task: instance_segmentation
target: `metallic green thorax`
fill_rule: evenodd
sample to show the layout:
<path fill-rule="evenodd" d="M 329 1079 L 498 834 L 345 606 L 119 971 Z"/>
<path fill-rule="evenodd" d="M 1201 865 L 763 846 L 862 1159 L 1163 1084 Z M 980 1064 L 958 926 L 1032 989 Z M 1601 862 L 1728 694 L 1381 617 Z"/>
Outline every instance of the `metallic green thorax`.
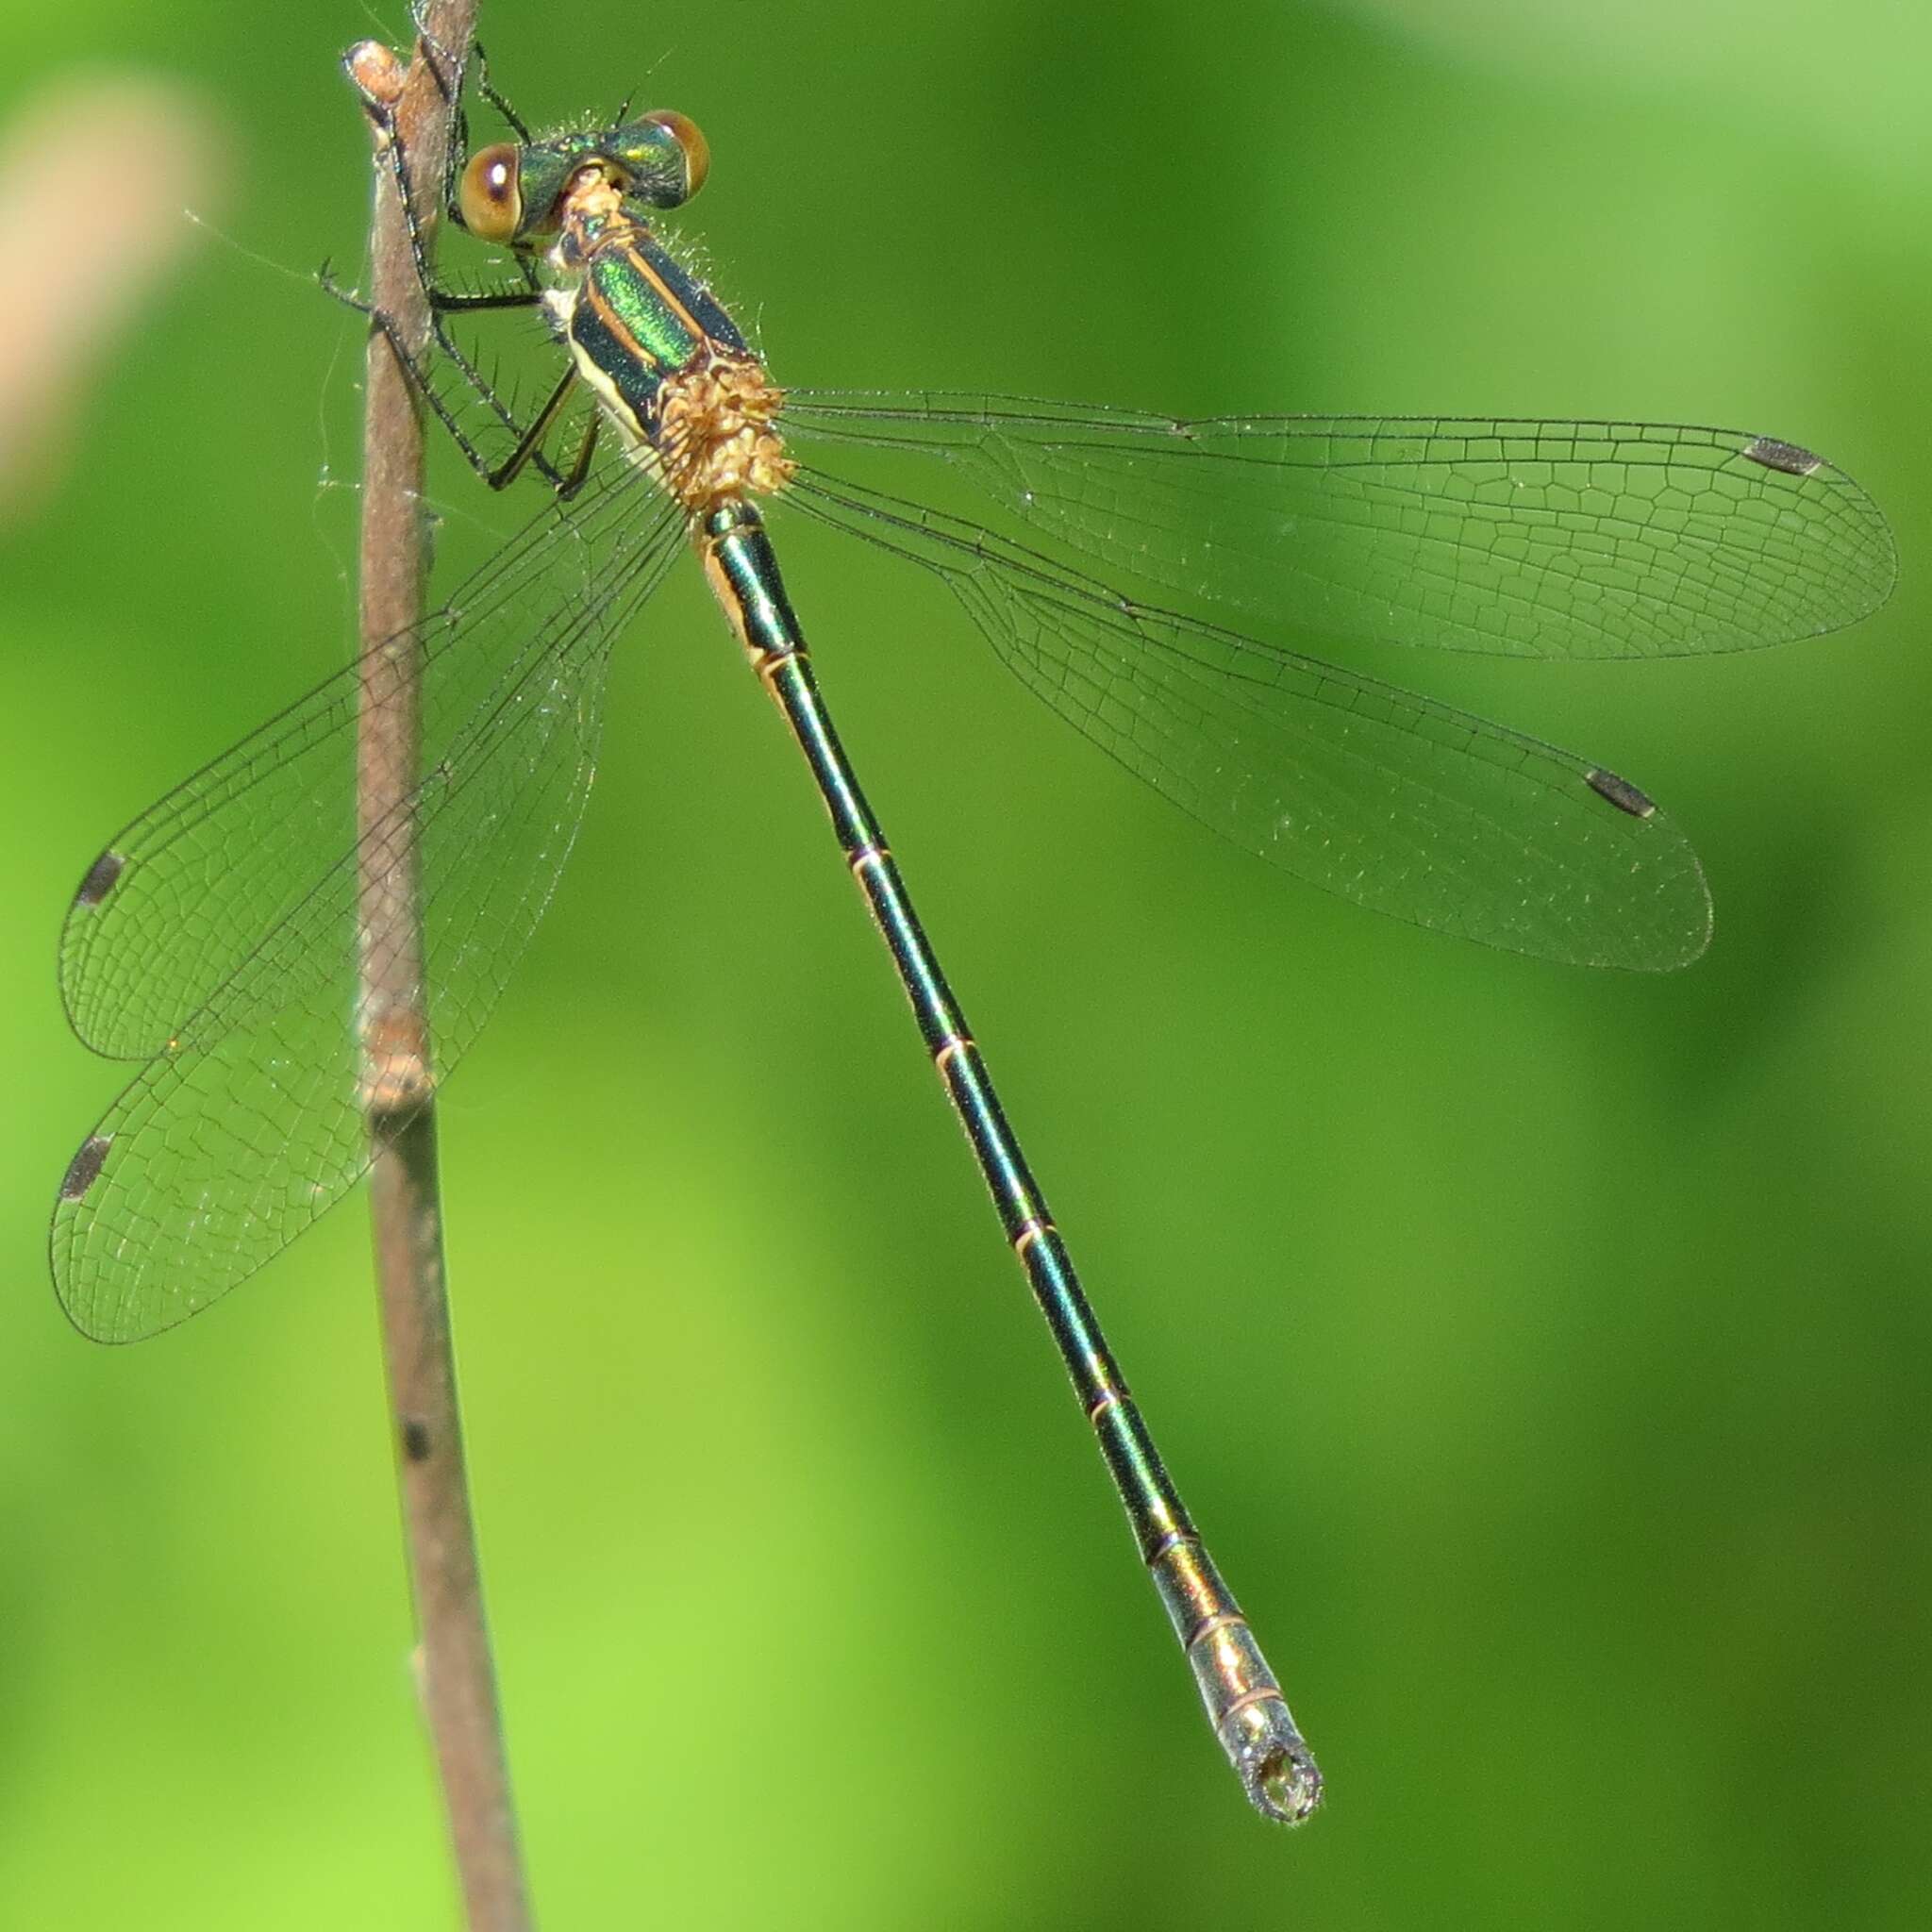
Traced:
<path fill-rule="evenodd" d="M 747 491 L 769 493 L 783 488 L 794 471 L 775 425 L 782 400 L 726 312 L 653 235 L 648 225 L 658 209 L 680 206 L 702 188 L 709 153 L 696 125 L 674 110 L 658 110 L 613 129 L 485 147 L 470 157 L 452 195 L 452 212 L 477 237 L 530 258 L 545 248 L 556 285 L 540 296 L 534 275 L 525 291 L 485 297 L 476 307 L 514 307 L 541 300 L 572 355 L 573 368 L 492 481 L 508 482 L 540 444 L 574 380 L 585 381 L 633 452 L 654 451 L 661 482 L 693 513 Z M 595 437 L 586 439 L 571 490 L 581 480 Z"/>
<path fill-rule="evenodd" d="M 658 419 L 660 390 L 666 380 L 720 353 L 747 358 L 747 344 L 727 312 L 642 226 L 620 217 L 606 223 L 587 223 L 569 231 L 558 252 L 561 271 L 580 273 L 582 278 L 570 304 L 564 327 L 582 372 L 608 402 L 617 404 L 646 437 Z"/>

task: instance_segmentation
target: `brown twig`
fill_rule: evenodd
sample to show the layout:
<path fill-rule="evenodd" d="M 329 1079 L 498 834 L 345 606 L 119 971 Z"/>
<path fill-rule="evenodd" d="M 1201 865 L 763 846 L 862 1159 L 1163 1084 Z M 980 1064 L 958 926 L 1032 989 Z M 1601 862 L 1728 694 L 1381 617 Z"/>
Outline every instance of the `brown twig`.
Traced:
<path fill-rule="evenodd" d="M 464 1469 L 442 1251 L 430 1036 L 414 825 L 408 803 L 418 775 L 420 729 L 418 638 L 426 573 L 423 425 L 419 405 L 384 328 L 372 327 L 368 352 L 361 537 L 360 632 L 365 656 L 358 746 L 358 1025 L 374 1157 L 372 1196 L 375 1260 L 408 1559 L 419 1634 L 419 1690 L 437 1760 L 471 1932 L 524 1932 L 529 1925 Z M 407 69 L 390 50 L 366 42 L 348 56 L 348 72 L 371 107 L 376 133 L 371 293 L 375 309 L 414 352 L 428 341 L 428 314 L 398 194 L 388 143 L 399 142 L 421 225 L 437 220 L 457 74 L 474 31 L 475 0 L 430 0 L 418 20 L 423 32 Z"/>

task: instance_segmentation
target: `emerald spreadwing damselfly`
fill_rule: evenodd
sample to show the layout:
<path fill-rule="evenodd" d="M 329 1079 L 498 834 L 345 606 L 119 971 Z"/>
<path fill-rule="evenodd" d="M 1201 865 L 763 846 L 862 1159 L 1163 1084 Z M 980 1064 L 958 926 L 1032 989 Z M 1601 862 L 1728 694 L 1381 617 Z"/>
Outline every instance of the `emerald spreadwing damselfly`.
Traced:
<path fill-rule="evenodd" d="M 353 737 L 373 658 L 328 678 L 130 823 L 86 871 L 63 929 L 60 982 L 75 1031 L 98 1052 L 144 1063 L 68 1167 L 50 1241 L 60 1301 L 86 1335 L 124 1342 L 175 1325 L 265 1264 L 367 1169 L 371 1108 L 440 1086 L 482 1024 L 555 890 L 591 786 L 610 652 L 683 551 L 693 550 L 735 636 L 800 747 L 1013 1248 L 1053 1334 L 1223 1744 L 1258 1808 L 1291 1823 L 1315 1807 L 1321 1780 L 1271 1672 L 1162 1467 L 826 712 L 767 526 L 791 518 L 839 529 L 918 565 L 950 589 L 1008 669 L 1074 728 L 1213 829 L 1290 874 L 1409 923 L 1549 959 L 1652 972 L 1688 965 L 1707 945 L 1711 909 L 1701 868 L 1682 832 L 1635 784 L 1596 764 L 1301 649 L 1362 641 L 1545 658 L 1649 658 L 1731 651 L 1829 632 L 1879 606 L 1895 570 L 1885 522 L 1849 476 L 1790 441 L 1730 430 L 1613 422 L 1269 416 L 1188 420 L 995 397 L 781 391 L 712 293 L 654 225 L 701 187 L 708 156 L 689 121 L 660 112 L 588 131 L 486 146 L 452 180 L 453 215 L 514 267 L 506 288 L 433 295 L 436 367 L 410 368 L 463 451 L 497 485 L 533 470 L 553 486 L 533 519 L 411 636 L 423 680 L 420 775 L 392 815 L 356 833 Z M 373 841 L 406 841 L 418 854 L 428 1038 L 372 1074 L 370 1027 L 351 998 L 355 960 L 384 941 L 358 913 L 357 879 Z M 564 353 L 550 400 L 523 422 L 449 331 L 456 319 L 537 309 Z M 980 515 L 938 508 L 899 479 L 924 475 L 978 493 Z M 479 420 L 504 434 L 500 460 L 479 447 Z M 1240 630 L 1200 613 L 1203 603 L 1239 613 Z M 572 398 L 595 406 L 570 438 Z"/>

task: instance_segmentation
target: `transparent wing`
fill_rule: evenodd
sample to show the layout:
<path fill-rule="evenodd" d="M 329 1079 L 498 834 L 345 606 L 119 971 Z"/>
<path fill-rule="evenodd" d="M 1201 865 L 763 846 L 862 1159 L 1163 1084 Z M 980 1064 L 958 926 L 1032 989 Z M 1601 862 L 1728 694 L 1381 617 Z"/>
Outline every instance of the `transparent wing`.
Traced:
<path fill-rule="evenodd" d="M 1387 684 L 1129 599 L 973 524 L 806 471 L 783 500 L 921 564 L 945 580 L 1019 678 L 1084 734 L 1204 824 L 1298 877 L 1374 910 L 1504 949 L 1578 964 L 1665 971 L 1693 960 L 1708 942 L 1710 904 L 1698 860 L 1676 826 L 1633 786 L 1590 762 Z"/>
<path fill-rule="evenodd" d="M 1012 399 L 956 395 L 791 391 L 785 420 L 794 440 L 898 451 L 945 464 L 1017 516 L 1091 558 L 1104 575 L 1129 575 L 1183 599 L 1201 596 L 1307 634 L 1554 658 L 1642 658 L 1740 650 L 1831 631 L 1876 609 L 1895 579 L 1895 550 L 1883 516 L 1850 476 L 1805 450 L 1769 437 L 1685 425 L 1434 418 L 1266 417 L 1179 420 Z"/>
<path fill-rule="evenodd" d="M 373 700 L 385 698 L 405 655 L 386 646 L 346 665 L 178 786 L 122 830 L 87 871 L 63 924 L 58 974 L 71 1024 L 87 1045 L 111 1058 L 143 1058 L 194 1041 L 216 1016 L 202 1010 L 222 988 L 221 1022 L 241 1024 L 244 986 L 232 984 L 259 941 L 306 901 L 355 839 L 353 731 L 365 679 Z M 561 617 L 544 603 L 565 597 L 575 574 L 587 584 L 601 568 L 607 579 L 595 595 L 616 595 L 615 576 L 647 545 L 667 540 L 647 479 L 628 467 L 612 470 L 608 486 L 572 507 L 549 506 L 422 625 L 418 637 L 425 772 L 450 758 L 458 740 L 516 693 L 556 642 L 551 628 Z"/>
<path fill-rule="evenodd" d="M 414 953 L 414 935 L 358 908 L 358 874 L 413 843 L 422 877 L 422 951 L 434 1079 L 446 1077 L 485 1020 L 546 907 L 574 838 L 592 774 L 608 654 L 616 634 L 663 575 L 683 540 L 676 508 L 621 474 L 609 487 L 565 515 L 549 509 L 421 628 L 427 727 L 420 783 L 389 817 L 356 839 L 353 797 L 356 672 L 332 678 L 137 821 L 113 849 L 124 861 L 92 905 L 77 902 L 62 955 L 98 1034 L 118 1041 L 161 1036 L 159 1049 L 83 1143 L 63 1182 L 50 1231 L 54 1277 L 67 1313 L 90 1337 L 122 1342 L 174 1325 L 242 1280 L 300 1233 L 367 1170 L 370 1084 L 420 1082 L 421 1063 L 403 1041 L 391 1050 L 355 996 L 358 954 Z"/>

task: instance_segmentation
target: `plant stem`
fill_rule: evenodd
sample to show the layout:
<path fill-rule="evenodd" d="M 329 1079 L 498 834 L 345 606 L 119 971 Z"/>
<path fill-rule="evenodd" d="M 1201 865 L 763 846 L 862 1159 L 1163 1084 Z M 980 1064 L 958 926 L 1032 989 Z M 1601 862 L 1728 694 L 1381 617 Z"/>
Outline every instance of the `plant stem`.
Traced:
<path fill-rule="evenodd" d="M 431 1048 L 414 825 L 407 803 L 418 778 L 420 726 L 419 631 L 426 575 L 422 410 L 382 328 L 374 327 L 368 343 L 359 615 L 365 674 L 358 738 L 358 1021 L 373 1152 L 372 1191 L 375 1257 L 408 1572 L 419 1635 L 418 1687 L 437 1761 L 470 1932 L 526 1932 L 529 1923 L 465 1474 L 441 1236 Z M 372 254 L 372 304 L 414 352 L 427 341 L 429 320 L 386 143 L 399 140 L 421 226 L 437 221 L 456 81 L 474 31 L 475 0 L 431 0 L 418 17 L 422 34 L 407 70 L 390 51 L 368 42 L 351 52 L 348 71 L 378 114 Z"/>

